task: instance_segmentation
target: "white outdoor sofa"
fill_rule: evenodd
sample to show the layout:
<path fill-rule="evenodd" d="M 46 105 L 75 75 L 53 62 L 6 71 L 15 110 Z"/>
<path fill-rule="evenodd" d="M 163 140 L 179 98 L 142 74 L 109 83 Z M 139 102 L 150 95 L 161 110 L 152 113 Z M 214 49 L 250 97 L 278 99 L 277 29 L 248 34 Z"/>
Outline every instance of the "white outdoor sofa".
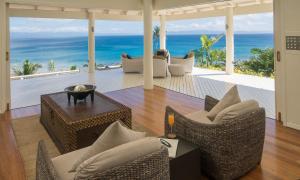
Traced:
<path fill-rule="evenodd" d="M 126 73 L 143 73 L 143 58 L 136 58 L 130 59 L 122 57 L 122 64 L 123 72 Z M 167 77 L 168 71 L 168 63 L 166 59 L 163 59 L 154 57 L 153 60 L 153 77 Z"/>
<path fill-rule="evenodd" d="M 130 59 L 122 57 L 121 56 L 122 62 L 122 66 L 124 74 L 125 73 L 143 73 L 143 58 L 136 58 Z"/>
<path fill-rule="evenodd" d="M 179 64 L 184 66 L 184 69 L 186 73 L 191 73 L 193 69 L 194 65 L 195 57 L 193 53 L 189 53 L 187 58 L 184 59 L 184 58 L 175 57 L 171 57 L 170 63 L 173 64 Z"/>

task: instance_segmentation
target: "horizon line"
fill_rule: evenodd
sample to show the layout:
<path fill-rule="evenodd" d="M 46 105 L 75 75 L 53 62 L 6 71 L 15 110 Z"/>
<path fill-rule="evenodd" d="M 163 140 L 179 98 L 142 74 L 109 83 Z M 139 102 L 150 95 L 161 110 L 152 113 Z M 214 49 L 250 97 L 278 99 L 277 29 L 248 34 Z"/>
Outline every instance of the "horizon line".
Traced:
<path fill-rule="evenodd" d="M 203 34 L 210 35 L 225 34 L 225 32 L 216 32 L 212 33 L 175 33 L 167 34 L 167 36 L 180 35 L 178 36 L 189 35 L 205 35 Z M 143 34 L 95 34 L 95 37 L 116 36 L 143 36 Z M 274 34 L 274 32 L 256 32 L 252 33 L 248 32 L 236 32 L 235 35 L 253 35 Z M 72 34 L 74 35 L 65 36 L 65 38 L 80 37 L 88 37 L 88 35 L 76 34 Z M 48 34 L 48 38 L 57 37 L 61 37 L 65 35 L 63 32 L 61 35 L 57 35 L 53 34 L 52 36 Z M 11 34 L 34 34 L 36 33 L 22 32 L 11 32 Z M 41 38 L 41 36 L 37 36 L 39 37 L 23 37 L 26 38 Z M 41 35 L 40 33 L 37 34 Z M 20 37 L 21 36 L 17 37 L 20 38 Z M 45 38 L 47 38 L 46 36 Z"/>

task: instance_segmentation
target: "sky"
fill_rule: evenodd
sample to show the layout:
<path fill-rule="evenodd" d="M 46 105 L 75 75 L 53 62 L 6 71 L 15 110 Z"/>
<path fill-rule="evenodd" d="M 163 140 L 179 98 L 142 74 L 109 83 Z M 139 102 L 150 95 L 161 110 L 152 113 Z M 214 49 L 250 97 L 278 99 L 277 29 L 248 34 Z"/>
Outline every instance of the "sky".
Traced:
<path fill-rule="evenodd" d="M 87 36 L 88 30 L 87 28 L 88 24 L 88 20 L 62 19 L 29 18 L 10 18 L 10 28 L 13 37 L 17 36 L 28 36 L 26 35 L 37 36 Z M 200 34 L 204 33 L 208 34 L 221 33 L 225 31 L 225 17 L 213 17 L 213 18 L 167 21 L 166 29 L 168 34 Z M 259 33 L 273 33 L 273 13 L 264 13 L 262 14 L 255 14 L 235 16 L 234 19 L 234 27 L 235 33 L 244 33 L 248 34 Z M 139 21 L 118 21 L 96 20 L 95 35 L 139 35 L 143 34 L 143 24 Z M 159 22 L 154 22 L 153 25 L 159 25 Z"/>

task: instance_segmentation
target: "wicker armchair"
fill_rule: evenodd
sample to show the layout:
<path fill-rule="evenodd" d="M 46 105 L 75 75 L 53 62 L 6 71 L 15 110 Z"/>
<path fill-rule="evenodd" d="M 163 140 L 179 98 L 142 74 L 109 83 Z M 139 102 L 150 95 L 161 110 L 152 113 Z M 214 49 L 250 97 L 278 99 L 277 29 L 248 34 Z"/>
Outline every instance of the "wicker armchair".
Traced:
<path fill-rule="evenodd" d="M 147 155 L 130 162 L 128 162 L 107 170 L 103 172 L 100 172 L 87 179 L 92 179 L 97 180 L 95 179 L 108 180 L 129 180 L 133 179 L 137 180 L 141 179 L 142 180 L 170 180 L 169 171 L 169 165 L 168 150 L 163 147 L 159 150 L 151 153 Z M 36 165 L 36 180 L 58 180 L 59 178 L 51 159 L 48 154 L 47 150 L 43 141 L 40 141 L 38 147 L 38 151 Z"/>
<path fill-rule="evenodd" d="M 201 156 L 201 164 L 202 169 L 207 175 L 216 179 L 234 179 L 242 176 L 254 168 L 260 163 L 262 156 L 265 133 L 265 112 L 264 108 L 258 108 L 251 112 L 244 114 L 225 123 L 217 124 L 204 124 L 187 118 L 170 107 L 166 107 L 165 122 L 165 134 L 170 131 L 167 121 L 168 113 L 174 113 L 175 117 L 175 123 L 173 129 L 177 136 L 200 146 Z M 210 111 L 219 101 L 206 95 L 205 102 L 205 110 Z"/>

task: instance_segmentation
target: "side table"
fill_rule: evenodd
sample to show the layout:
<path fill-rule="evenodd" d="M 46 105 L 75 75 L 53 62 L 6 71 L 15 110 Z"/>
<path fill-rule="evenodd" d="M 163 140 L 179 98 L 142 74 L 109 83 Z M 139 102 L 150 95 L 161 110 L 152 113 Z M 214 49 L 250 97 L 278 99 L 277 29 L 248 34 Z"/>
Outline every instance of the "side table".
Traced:
<path fill-rule="evenodd" d="M 175 158 L 170 158 L 170 176 L 171 180 L 197 180 L 201 179 L 201 171 L 200 150 L 198 146 L 196 145 L 181 139 L 179 139 L 177 150 Z"/>

